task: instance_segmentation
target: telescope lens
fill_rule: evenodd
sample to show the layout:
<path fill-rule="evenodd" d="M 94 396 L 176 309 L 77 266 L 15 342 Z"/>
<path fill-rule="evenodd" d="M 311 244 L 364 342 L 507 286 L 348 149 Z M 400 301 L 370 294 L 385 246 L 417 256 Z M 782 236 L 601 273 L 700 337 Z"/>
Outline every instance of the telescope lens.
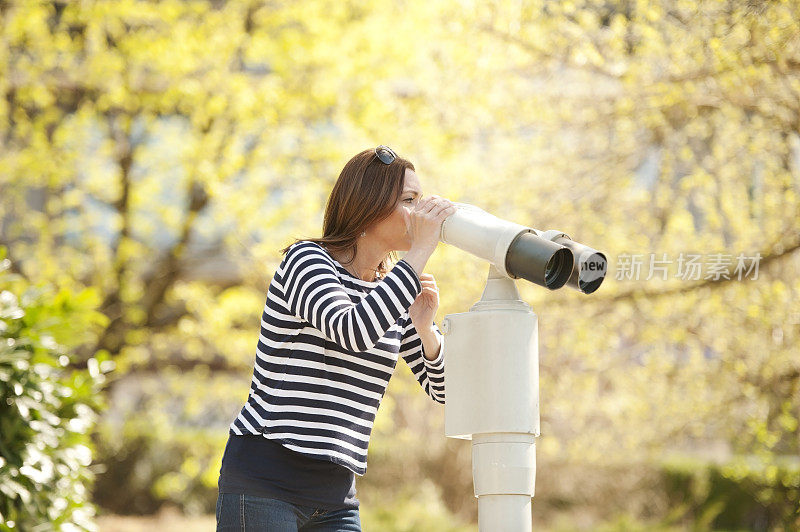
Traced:
<path fill-rule="evenodd" d="M 553 277 L 553 272 L 554 268 L 557 269 L 557 258 L 554 254 L 548 261 L 545 268 L 545 278 L 546 282 Z"/>
<path fill-rule="evenodd" d="M 571 255 L 567 250 L 563 250 L 565 253 L 560 250 L 554 254 L 548 261 L 545 268 L 545 283 L 548 288 L 554 285 L 559 285 L 555 287 L 563 286 L 563 277 L 568 275 L 567 271 L 571 271 L 573 263 Z"/>
<path fill-rule="evenodd" d="M 572 271 L 574 261 L 572 251 L 564 246 L 542 238 L 531 232 L 522 232 L 514 238 L 509 246 L 506 258 L 506 270 L 514 277 L 520 277 L 552 290 L 559 288 L 567 282 Z"/>
<path fill-rule="evenodd" d="M 584 294 L 590 294 L 597 290 L 603 281 L 607 271 L 607 262 L 604 254 L 590 249 L 589 249 L 580 254 L 580 259 L 578 262 L 578 287 Z"/>

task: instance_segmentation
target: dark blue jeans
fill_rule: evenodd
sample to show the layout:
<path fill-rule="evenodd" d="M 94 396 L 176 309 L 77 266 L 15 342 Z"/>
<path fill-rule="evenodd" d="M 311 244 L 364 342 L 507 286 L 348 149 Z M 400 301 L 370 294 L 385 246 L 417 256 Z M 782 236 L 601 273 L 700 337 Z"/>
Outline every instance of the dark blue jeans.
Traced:
<path fill-rule="evenodd" d="M 295 504 L 275 499 L 243 494 L 219 493 L 216 508 L 217 532 L 248 532 L 252 531 L 275 532 L 362 532 L 358 508 L 350 509 L 328 510 Z"/>

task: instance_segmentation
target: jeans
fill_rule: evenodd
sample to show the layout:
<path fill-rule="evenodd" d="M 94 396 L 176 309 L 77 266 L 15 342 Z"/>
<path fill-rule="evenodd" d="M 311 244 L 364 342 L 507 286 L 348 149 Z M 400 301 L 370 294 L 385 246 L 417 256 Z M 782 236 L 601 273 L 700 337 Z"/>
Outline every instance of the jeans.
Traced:
<path fill-rule="evenodd" d="M 216 508 L 217 532 L 247 532 L 251 531 L 278 532 L 362 532 L 358 508 L 331 510 L 298 505 L 280 500 L 244 494 L 226 493 L 219 493 Z"/>

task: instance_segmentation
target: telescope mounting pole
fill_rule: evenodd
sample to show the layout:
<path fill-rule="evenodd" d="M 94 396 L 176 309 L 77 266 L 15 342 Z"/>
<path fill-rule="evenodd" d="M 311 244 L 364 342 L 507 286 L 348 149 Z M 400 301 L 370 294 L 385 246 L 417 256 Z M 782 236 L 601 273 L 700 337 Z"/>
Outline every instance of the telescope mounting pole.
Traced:
<path fill-rule="evenodd" d="M 446 394 L 445 413 L 445 436 L 472 440 L 472 455 L 474 494 L 478 501 L 480 532 L 530 532 L 532 528 L 531 510 L 535 484 L 535 439 L 539 432 L 538 355 L 538 318 L 527 303 L 521 300 L 514 280 L 490 264 L 487 282 L 481 299 L 465 313 L 449 314 L 443 319 Z"/>

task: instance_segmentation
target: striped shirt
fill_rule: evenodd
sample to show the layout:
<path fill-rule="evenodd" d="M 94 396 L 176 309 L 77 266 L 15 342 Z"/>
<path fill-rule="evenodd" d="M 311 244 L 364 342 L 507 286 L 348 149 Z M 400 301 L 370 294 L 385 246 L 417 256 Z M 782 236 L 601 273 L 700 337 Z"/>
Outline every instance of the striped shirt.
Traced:
<path fill-rule="evenodd" d="M 384 277 L 369 282 L 352 275 L 321 246 L 312 241 L 298 241 L 289 248 L 270 282 L 263 312 L 249 397 L 230 427 L 230 434 L 261 434 L 266 438 L 278 441 L 287 448 L 310 456 L 340 464 L 361 476 L 366 472 L 367 448 L 376 413 L 399 357 L 405 360 L 420 385 L 432 400 L 443 404 L 445 400 L 443 335 L 434 322 L 434 331 L 442 345 L 436 360 L 430 361 L 423 356 L 423 345 L 407 311 L 422 289 L 420 279 L 411 265 L 401 258 Z"/>

